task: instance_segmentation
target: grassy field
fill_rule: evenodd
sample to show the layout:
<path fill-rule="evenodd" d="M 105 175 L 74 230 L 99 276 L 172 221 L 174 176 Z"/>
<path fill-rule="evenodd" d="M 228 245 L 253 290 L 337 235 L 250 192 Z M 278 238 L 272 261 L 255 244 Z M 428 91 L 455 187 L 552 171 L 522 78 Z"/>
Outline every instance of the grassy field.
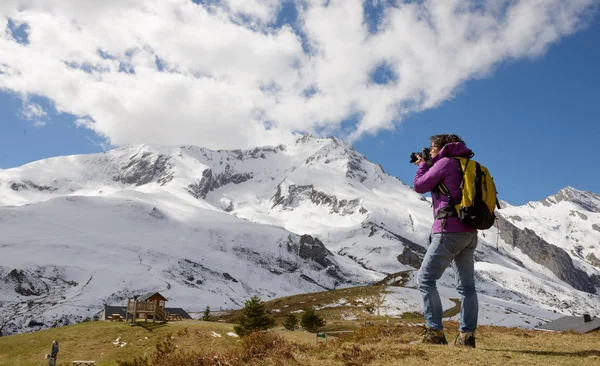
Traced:
<path fill-rule="evenodd" d="M 361 322 L 384 320 L 388 318 L 378 315 L 377 308 L 381 303 L 386 292 L 387 285 L 376 285 L 374 286 L 364 286 L 348 288 L 284 297 L 264 302 L 266 310 L 270 311 L 275 318 L 277 324 L 282 324 L 287 314 L 309 308 L 318 309 L 319 315 L 326 319 L 329 325 L 325 328 L 331 331 L 332 324 L 344 324 L 348 326 L 355 326 Z M 240 310 L 234 310 L 214 318 L 229 323 L 234 323 L 239 315 Z M 421 313 L 405 313 L 401 318 L 407 321 L 424 321 Z M 444 317 L 450 317 L 460 312 L 460 304 L 458 300 L 452 299 L 458 305 L 444 312 Z M 345 305 L 331 306 L 344 301 Z M 347 319 L 356 319 L 359 321 L 344 321 Z"/>
<path fill-rule="evenodd" d="M 139 322 L 136 326 L 117 322 L 88 322 L 65 327 L 0 338 L 0 365 L 38 365 L 46 363 L 44 355 L 50 351 L 52 339 L 60 343 L 59 364 L 70 365 L 72 360 L 95 360 L 97 365 L 118 365 L 118 360 L 130 362 L 123 366 L 139 366 L 216 365 L 216 359 L 223 365 L 235 366 L 250 365 L 319 365 L 328 366 L 397 365 L 447 364 L 508 365 L 600 365 L 600 332 L 585 335 L 573 333 L 553 333 L 510 328 L 482 326 L 477 330 L 477 349 L 465 349 L 451 345 L 458 328 L 456 322 L 445 322 L 447 336 L 450 346 L 412 345 L 408 343 L 420 338 L 422 315 L 418 313 L 406 313 L 400 318 L 388 318 L 377 314 L 377 306 L 386 291 L 386 286 L 359 287 L 285 297 L 266 302 L 266 307 L 276 318 L 276 327 L 271 331 L 242 339 L 230 336 L 239 311 L 233 311 L 214 318 L 212 322 L 196 321 L 173 322 L 165 324 Z M 329 305 L 316 312 L 328 322 L 322 330 L 329 334 L 325 340 L 303 330 L 285 331 L 281 324 L 288 313 L 312 307 L 317 308 Z M 454 299 L 456 306 L 446 311 L 444 315 L 449 318 L 459 312 L 460 302 Z M 146 357 L 148 362 L 132 362 L 135 357 Z M 352 333 L 335 333 L 348 330 Z M 340 306 L 328 306 L 335 303 Z"/>
<path fill-rule="evenodd" d="M 149 363 L 156 366 L 199 365 L 215 365 L 214 358 L 217 354 L 223 365 L 318 365 L 328 366 L 391 365 L 453 364 L 482 365 L 600 365 L 600 332 L 588 334 L 539 332 L 513 328 L 482 326 L 477 332 L 477 349 L 465 349 L 452 345 L 453 337 L 457 330 L 456 322 L 446 322 L 446 331 L 450 346 L 410 345 L 409 342 L 419 339 L 420 328 L 414 324 L 397 319 L 387 324 L 364 326 L 357 326 L 357 331 L 336 337 L 329 335 L 326 343 L 320 337 L 318 345 L 315 335 L 302 331 L 286 331 L 279 327 L 248 342 L 226 335 L 232 331 L 232 324 L 195 321 L 176 322 L 158 326 L 130 326 L 123 323 L 92 322 L 32 333 L 0 338 L 0 365 L 39 365 L 44 363 L 44 354 L 49 352 L 51 340 L 56 339 L 60 342 L 59 361 L 66 365 L 77 359 L 95 360 L 98 365 L 116 365 L 118 360 L 130 360 L 139 356 L 149 356 L 150 360 L 162 360 Z M 164 351 L 156 357 L 156 343 L 168 340 L 175 347 L 170 357 L 169 351 Z M 123 347 L 113 344 L 118 336 L 128 344 Z M 211 336 L 212 332 L 219 333 L 221 337 Z"/>
<path fill-rule="evenodd" d="M 209 350 L 215 352 L 222 352 L 234 346 L 239 338 L 227 336 L 227 332 L 233 332 L 233 325 L 219 323 L 196 321 L 186 321 L 163 324 L 149 322 L 147 323 L 139 322 L 137 327 L 120 322 L 110 322 L 98 321 L 81 323 L 75 325 L 0 338 L 0 365 L 39 365 L 43 363 L 45 354 L 50 353 L 52 340 L 59 340 L 59 359 L 63 362 L 77 360 L 95 360 L 97 365 L 115 365 L 117 359 L 129 359 L 132 355 L 139 356 L 148 355 L 154 351 L 157 341 L 165 339 L 170 332 L 180 349 L 186 349 Z M 112 344 L 117 338 L 121 338 L 118 345 Z M 222 337 L 213 337 L 212 332 L 218 333 Z M 125 346 L 121 347 L 122 342 L 126 342 Z"/>
<path fill-rule="evenodd" d="M 363 286 L 290 296 L 264 302 L 266 310 L 274 317 L 277 325 L 282 325 L 288 314 L 309 308 L 318 309 L 317 313 L 327 321 L 324 331 L 352 330 L 357 329 L 367 321 L 378 324 L 391 320 L 397 321 L 398 319 L 379 315 L 377 309 L 385 295 L 387 286 L 383 285 Z M 213 318 L 228 323 L 235 323 L 240 311 L 234 310 Z M 402 315 L 401 319 L 405 322 L 424 322 L 422 313 L 407 312 Z M 452 317 L 460 312 L 460 301 L 456 299 L 451 299 L 456 305 L 444 312 L 444 317 Z M 343 302 L 345 305 L 333 306 L 331 305 Z M 328 306 L 321 309 L 324 305 Z"/>

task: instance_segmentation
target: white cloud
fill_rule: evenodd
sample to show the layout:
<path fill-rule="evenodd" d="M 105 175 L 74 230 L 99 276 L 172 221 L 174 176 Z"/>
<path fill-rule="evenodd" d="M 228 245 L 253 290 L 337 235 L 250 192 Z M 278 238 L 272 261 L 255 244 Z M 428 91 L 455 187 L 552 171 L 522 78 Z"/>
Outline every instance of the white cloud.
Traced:
<path fill-rule="evenodd" d="M 44 110 L 39 104 L 31 103 L 30 104 L 26 104 L 23 108 L 21 112 L 23 116 L 24 117 L 28 120 L 32 120 L 36 118 L 42 118 L 47 116 L 47 114 Z"/>
<path fill-rule="evenodd" d="M 342 121 L 359 115 L 356 125 L 343 127 L 350 139 L 394 127 L 406 113 L 432 108 L 451 97 L 466 80 L 490 75 L 501 62 L 542 55 L 549 46 L 578 29 L 593 9 L 595 0 L 505 0 L 475 1 L 455 0 L 411 2 L 386 7 L 376 34 L 369 33 L 364 17 L 363 2 L 358 0 L 298 0 L 298 30 L 287 26 L 271 29 L 284 0 L 241 0 L 205 1 L 208 5 L 197 5 L 188 0 L 6 0 L 0 6 L 0 26 L 7 31 L 0 33 L 0 88 L 26 95 L 37 95 L 50 99 L 58 110 L 78 116 L 78 125 L 93 130 L 115 145 L 146 142 L 173 144 L 193 144 L 215 148 L 234 148 L 276 143 L 298 132 L 332 133 L 340 129 Z M 7 27 L 9 17 L 15 23 L 28 25 L 28 44 L 20 44 L 11 37 Z M 382 64 L 389 66 L 397 77 L 387 84 L 379 85 L 370 80 L 371 73 Z M 310 54 L 303 52 L 303 36 L 310 49 Z"/>
<path fill-rule="evenodd" d="M 46 125 L 47 115 L 46 111 L 39 104 L 33 103 L 26 103 L 21 110 L 21 117 L 29 121 L 31 121 L 34 127 L 42 127 Z"/>

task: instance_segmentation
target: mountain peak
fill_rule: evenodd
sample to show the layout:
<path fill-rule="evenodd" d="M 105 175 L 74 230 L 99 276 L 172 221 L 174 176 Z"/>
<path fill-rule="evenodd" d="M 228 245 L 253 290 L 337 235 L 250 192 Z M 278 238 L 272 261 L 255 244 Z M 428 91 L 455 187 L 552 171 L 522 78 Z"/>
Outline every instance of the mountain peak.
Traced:
<path fill-rule="evenodd" d="M 295 144 L 309 144 L 313 143 L 326 144 L 332 144 L 344 146 L 349 147 L 353 147 L 349 143 L 334 136 L 322 137 L 316 136 L 312 134 L 309 133 L 302 135 L 295 140 Z"/>
<path fill-rule="evenodd" d="M 571 186 L 567 186 L 563 188 L 557 193 L 562 194 L 560 193 L 571 194 L 576 194 L 585 193 L 585 191 L 579 190 Z"/>
<path fill-rule="evenodd" d="M 315 136 L 309 133 L 303 135 L 302 136 L 297 138 L 295 142 L 297 144 L 302 144 L 310 142 L 320 139 Z"/>
<path fill-rule="evenodd" d="M 592 212 L 600 212 L 600 195 L 587 191 L 579 190 L 571 186 L 567 186 L 558 191 L 558 193 L 540 201 L 543 205 L 548 206 L 562 202 L 570 202 L 579 206 L 583 209 Z"/>

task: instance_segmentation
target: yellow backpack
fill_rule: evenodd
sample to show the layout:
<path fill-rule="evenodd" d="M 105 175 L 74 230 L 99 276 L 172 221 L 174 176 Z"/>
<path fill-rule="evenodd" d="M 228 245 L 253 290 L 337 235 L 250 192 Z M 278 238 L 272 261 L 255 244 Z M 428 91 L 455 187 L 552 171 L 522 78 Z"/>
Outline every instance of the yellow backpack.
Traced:
<path fill-rule="evenodd" d="M 459 162 L 463 179 L 461 184 L 462 198 L 459 203 L 454 202 L 450 196 L 449 190 L 443 182 L 438 185 L 437 190 L 448 198 L 450 205 L 439 210 L 436 218 L 445 218 L 457 216 L 462 223 L 468 226 L 481 230 L 488 229 L 493 226 L 495 218 L 494 211 L 495 207 L 500 208 L 497 196 L 496 188 L 492 177 L 489 171 L 486 167 L 471 159 L 462 157 L 452 157 Z"/>

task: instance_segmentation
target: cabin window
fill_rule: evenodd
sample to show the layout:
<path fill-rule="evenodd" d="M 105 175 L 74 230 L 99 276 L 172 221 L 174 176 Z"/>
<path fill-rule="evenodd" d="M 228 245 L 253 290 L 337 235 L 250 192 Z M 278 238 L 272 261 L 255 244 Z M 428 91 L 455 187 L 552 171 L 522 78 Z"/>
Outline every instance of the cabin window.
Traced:
<path fill-rule="evenodd" d="M 160 300 L 159 302 L 159 306 L 162 307 L 166 306 L 165 305 L 165 301 L 164 300 Z"/>

